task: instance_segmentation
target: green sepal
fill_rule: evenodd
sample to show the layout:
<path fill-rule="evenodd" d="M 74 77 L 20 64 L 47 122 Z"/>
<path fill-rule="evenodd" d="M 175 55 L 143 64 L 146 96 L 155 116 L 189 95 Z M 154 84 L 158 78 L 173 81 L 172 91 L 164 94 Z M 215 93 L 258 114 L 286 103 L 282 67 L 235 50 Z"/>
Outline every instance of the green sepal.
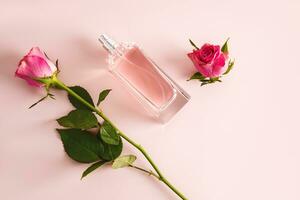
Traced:
<path fill-rule="evenodd" d="M 27 109 L 30 109 L 38 104 L 43 101 L 47 98 L 50 97 L 50 98 L 55 99 L 53 94 L 49 93 L 46 94 L 46 95 L 33 104 Z"/>
<path fill-rule="evenodd" d="M 199 46 L 198 48 L 197 46 L 190 38 L 189 40 L 190 44 L 197 50 L 199 50 Z"/>
<path fill-rule="evenodd" d="M 201 81 L 202 80 L 203 80 L 207 77 L 205 77 L 199 72 L 197 72 L 193 74 L 187 81 L 194 80 L 196 79 Z"/>
<path fill-rule="evenodd" d="M 229 37 L 223 45 L 221 49 L 221 50 L 224 54 L 228 54 L 229 53 L 228 46 L 228 40 L 230 39 Z"/>
<path fill-rule="evenodd" d="M 228 74 L 232 69 L 234 65 L 235 61 L 236 60 L 231 61 L 230 59 L 228 65 L 228 66 L 226 70 L 223 74 L 224 75 Z"/>
<path fill-rule="evenodd" d="M 208 85 L 206 84 L 211 84 L 217 82 L 223 82 L 219 79 L 222 77 L 211 77 L 213 78 L 208 78 L 203 80 L 199 80 L 201 81 L 201 86 Z"/>

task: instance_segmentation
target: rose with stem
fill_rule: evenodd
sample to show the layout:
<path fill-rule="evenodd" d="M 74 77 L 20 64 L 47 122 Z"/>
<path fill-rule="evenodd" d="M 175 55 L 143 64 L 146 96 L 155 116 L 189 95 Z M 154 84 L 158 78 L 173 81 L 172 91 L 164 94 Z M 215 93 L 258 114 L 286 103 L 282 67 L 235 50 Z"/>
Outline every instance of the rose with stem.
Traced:
<path fill-rule="evenodd" d="M 187 198 L 166 179 L 152 159 L 143 147 L 139 144 L 134 141 L 125 134 L 120 130 L 114 124 L 104 113 L 81 96 L 57 78 L 58 70 L 58 66 L 53 64 L 49 59 L 39 48 L 35 47 L 20 61 L 18 68 L 15 74 L 19 77 L 26 80 L 30 85 L 40 87 L 45 87 L 47 92 L 46 98 L 47 96 L 53 97 L 53 95 L 49 93 L 49 88 L 56 88 L 64 90 L 71 96 L 76 99 L 88 108 L 93 111 L 98 115 L 106 122 L 110 124 L 115 130 L 117 134 L 141 152 L 153 168 L 156 173 L 144 169 L 130 164 L 128 166 L 146 173 L 153 176 L 162 182 L 180 197 L 181 199 L 186 200 Z M 42 100 L 46 99 L 44 97 Z"/>
<path fill-rule="evenodd" d="M 126 135 L 113 124 L 108 118 L 105 114 L 95 107 L 93 106 L 68 87 L 54 76 L 52 79 L 54 85 L 66 91 L 85 105 L 94 111 L 103 119 L 108 122 L 116 129 L 118 134 L 129 143 L 139 150 L 144 156 L 145 157 L 156 172 L 158 176 L 154 176 L 164 183 L 179 196 L 183 199 L 187 199 L 184 195 L 175 188 L 163 175 L 152 159 L 142 146 L 133 141 L 133 140 Z M 152 173 L 148 173 L 151 174 L 152 176 Z"/>

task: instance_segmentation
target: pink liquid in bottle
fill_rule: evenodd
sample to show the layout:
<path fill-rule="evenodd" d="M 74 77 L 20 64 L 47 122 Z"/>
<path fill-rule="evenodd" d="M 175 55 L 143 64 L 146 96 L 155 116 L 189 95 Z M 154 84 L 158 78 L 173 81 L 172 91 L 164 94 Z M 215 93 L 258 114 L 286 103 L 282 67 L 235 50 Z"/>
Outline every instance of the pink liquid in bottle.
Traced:
<path fill-rule="evenodd" d="M 169 82 L 161 76 L 161 75 L 155 67 L 152 62 L 147 59 L 138 47 L 134 46 L 125 52 L 123 56 L 118 59 L 115 64 L 115 69 L 122 77 L 128 81 L 131 86 L 135 88 L 135 89 L 155 106 L 159 108 L 163 108 L 172 99 L 175 94 L 173 89 Z"/>
<path fill-rule="evenodd" d="M 102 34 L 99 39 L 103 46 L 109 53 L 109 57 L 108 61 L 110 70 L 114 76 L 118 78 L 121 82 L 139 101 L 149 112 L 162 122 L 167 122 L 189 101 L 190 97 L 183 89 L 154 63 L 150 59 L 146 57 L 138 46 L 127 43 L 117 43 L 106 35 Z"/>

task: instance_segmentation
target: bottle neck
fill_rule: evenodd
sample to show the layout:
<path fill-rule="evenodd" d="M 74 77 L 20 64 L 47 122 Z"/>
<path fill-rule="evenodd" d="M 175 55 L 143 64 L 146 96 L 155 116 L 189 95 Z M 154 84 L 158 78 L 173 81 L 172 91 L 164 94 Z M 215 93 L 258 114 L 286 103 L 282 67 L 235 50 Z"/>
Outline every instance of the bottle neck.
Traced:
<path fill-rule="evenodd" d="M 104 49 L 105 49 L 111 54 L 115 54 L 117 48 L 119 44 L 115 41 L 109 37 L 105 34 L 101 34 L 98 40 L 99 40 L 102 45 L 103 45 Z"/>

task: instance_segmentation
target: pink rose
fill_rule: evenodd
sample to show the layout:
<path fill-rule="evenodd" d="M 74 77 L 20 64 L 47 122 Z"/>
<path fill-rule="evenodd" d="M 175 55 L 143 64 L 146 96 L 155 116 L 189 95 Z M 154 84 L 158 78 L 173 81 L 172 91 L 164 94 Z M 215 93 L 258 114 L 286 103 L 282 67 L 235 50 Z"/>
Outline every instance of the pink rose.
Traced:
<path fill-rule="evenodd" d="M 23 57 L 23 58 L 19 63 L 18 67 L 15 73 L 16 76 L 21 78 L 27 81 L 30 85 L 34 86 L 39 87 L 43 86 L 44 84 L 39 82 L 35 80 L 33 80 L 37 78 L 50 77 L 57 71 L 57 67 L 52 63 L 38 47 L 33 47 L 27 55 Z"/>
<path fill-rule="evenodd" d="M 192 51 L 194 52 L 189 53 L 188 56 L 190 58 L 194 64 L 197 70 L 205 77 L 214 78 L 214 77 L 218 77 L 222 74 L 222 69 L 225 65 L 225 64 L 227 57 L 220 49 L 220 46 L 217 45 L 205 44 L 199 49 L 195 50 Z"/>

